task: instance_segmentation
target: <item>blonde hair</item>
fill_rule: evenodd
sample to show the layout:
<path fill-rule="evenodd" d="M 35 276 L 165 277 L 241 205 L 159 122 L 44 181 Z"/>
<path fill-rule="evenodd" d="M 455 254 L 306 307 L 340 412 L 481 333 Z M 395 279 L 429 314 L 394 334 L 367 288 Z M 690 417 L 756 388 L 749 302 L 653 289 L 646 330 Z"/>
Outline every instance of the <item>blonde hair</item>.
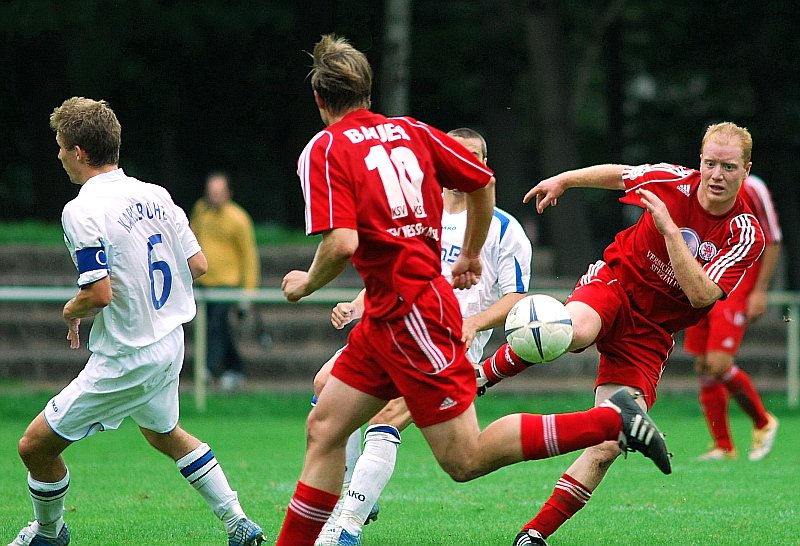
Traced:
<path fill-rule="evenodd" d="M 345 38 L 330 34 L 326 34 L 315 44 L 312 55 L 313 65 L 310 75 L 312 87 L 324 101 L 328 110 L 334 114 L 341 114 L 353 109 L 369 108 L 370 103 L 373 73 L 366 56 L 350 44 Z"/>
<path fill-rule="evenodd" d="M 121 126 L 114 113 L 105 100 L 97 101 L 82 97 L 73 97 L 64 101 L 61 106 L 55 108 L 50 117 L 50 126 L 61 138 L 61 143 L 65 148 L 71 149 L 78 145 L 87 153 L 89 165 L 96 167 L 118 164 L 121 141 Z"/>
<path fill-rule="evenodd" d="M 729 143 L 737 139 L 742 149 L 742 160 L 745 165 L 751 161 L 752 149 L 753 143 L 751 134 L 746 128 L 738 126 L 731 122 L 720 122 L 722 123 L 713 124 L 708 127 L 703 138 L 701 145 L 701 154 L 707 142 L 712 140 L 719 143 Z"/>

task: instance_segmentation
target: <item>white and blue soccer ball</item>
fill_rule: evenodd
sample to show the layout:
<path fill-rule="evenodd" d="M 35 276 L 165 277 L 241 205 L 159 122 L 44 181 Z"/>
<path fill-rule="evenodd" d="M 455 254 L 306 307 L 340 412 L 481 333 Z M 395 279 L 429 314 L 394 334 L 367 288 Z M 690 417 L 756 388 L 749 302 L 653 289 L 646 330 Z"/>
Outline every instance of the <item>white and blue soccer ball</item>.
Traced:
<path fill-rule="evenodd" d="M 526 297 L 517 302 L 508 313 L 505 324 L 505 333 L 507 341 L 514 352 L 523 359 L 532 363 L 542 363 L 552 361 L 566 352 L 573 339 L 573 326 L 569 313 L 561 302 L 550 296 L 543 294 L 535 294 Z"/>

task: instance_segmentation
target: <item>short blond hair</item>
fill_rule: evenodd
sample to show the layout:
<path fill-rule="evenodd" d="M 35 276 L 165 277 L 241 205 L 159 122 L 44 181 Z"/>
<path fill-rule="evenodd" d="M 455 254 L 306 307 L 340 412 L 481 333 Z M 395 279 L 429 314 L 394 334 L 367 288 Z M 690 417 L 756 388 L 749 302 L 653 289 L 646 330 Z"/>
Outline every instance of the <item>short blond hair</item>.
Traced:
<path fill-rule="evenodd" d="M 121 141 L 121 126 L 115 114 L 106 101 L 102 100 L 98 101 L 82 97 L 73 97 L 64 101 L 61 106 L 55 108 L 50 117 L 50 126 L 61 138 L 61 142 L 68 150 L 78 146 L 87 153 L 89 165 L 96 167 L 118 164 Z"/>
<path fill-rule="evenodd" d="M 708 127 L 703 138 L 701 145 L 701 154 L 707 142 L 712 140 L 721 143 L 728 143 L 737 139 L 742 149 L 742 160 L 745 165 L 751 161 L 752 149 L 753 144 L 752 137 L 748 129 L 739 126 L 731 122 L 720 122 L 722 123 L 713 124 Z"/>
<path fill-rule="evenodd" d="M 365 55 L 350 44 L 345 38 L 330 34 L 326 34 L 315 44 L 312 55 L 313 65 L 310 75 L 312 87 L 324 101 L 327 108 L 332 114 L 341 114 L 353 109 L 369 108 L 370 104 L 373 75 L 370 65 Z"/>

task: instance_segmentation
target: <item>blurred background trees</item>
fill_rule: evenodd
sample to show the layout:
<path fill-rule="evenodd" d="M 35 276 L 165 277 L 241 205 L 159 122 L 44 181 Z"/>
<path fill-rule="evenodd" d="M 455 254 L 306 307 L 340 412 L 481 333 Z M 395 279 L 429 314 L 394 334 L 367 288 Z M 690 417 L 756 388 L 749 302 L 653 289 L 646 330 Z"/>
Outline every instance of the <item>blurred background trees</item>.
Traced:
<path fill-rule="evenodd" d="M 557 274 L 578 275 L 627 221 L 625 212 L 610 192 L 574 191 L 541 218 L 520 199 L 536 181 L 557 172 L 599 162 L 672 162 L 697 167 L 700 140 L 706 124 L 727 119 L 748 127 L 754 135 L 754 169 L 772 189 L 785 231 L 788 286 L 800 289 L 800 192 L 796 191 L 800 143 L 800 43 L 794 28 L 800 21 L 800 4 L 773 0 L 752 3 L 676 0 L 510 0 L 502 3 L 489 0 L 349 0 L 290 2 L 271 0 L 233 4 L 219 0 L 131 0 L 123 3 L 94 0 L 7 0 L 0 5 L 0 144 L 5 153 L 0 166 L 0 221 L 34 218 L 56 222 L 64 203 L 75 194 L 56 159 L 57 148 L 47 120 L 53 108 L 72 95 L 107 99 L 123 123 L 122 165 L 131 175 L 165 185 L 186 209 L 201 193 L 206 172 L 219 168 L 233 173 L 235 196 L 259 222 L 301 228 L 302 198 L 295 172 L 296 159 L 304 144 L 321 126 L 306 77 L 311 63 L 307 53 L 323 32 L 342 33 L 367 54 L 377 75 L 372 108 L 390 114 L 406 113 L 446 130 L 469 125 L 486 134 L 490 161 L 498 176 L 498 204 L 523 220 L 541 245 L 552 247 Z"/>

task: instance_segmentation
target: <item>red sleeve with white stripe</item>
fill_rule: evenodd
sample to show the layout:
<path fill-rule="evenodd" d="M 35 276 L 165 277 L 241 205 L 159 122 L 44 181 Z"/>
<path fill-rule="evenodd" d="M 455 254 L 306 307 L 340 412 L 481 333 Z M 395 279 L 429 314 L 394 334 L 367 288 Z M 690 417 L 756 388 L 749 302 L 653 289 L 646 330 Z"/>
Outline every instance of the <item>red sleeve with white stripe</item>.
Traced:
<path fill-rule="evenodd" d="M 314 234 L 337 228 L 357 229 L 356 210 L 353 192 L 347 178 L 341 175 L 341 170 L 335 156 L 333 134 L 328 131 L 321 131 L 307 144 L 298 161 L 298 175 L 300 179 L 305 201 L 305 225 L 307 234 Z"/>
<path fill-rule="evenodd" d="M 764 248 L 764 234 L 753 214 L 743 213 L 731 218 L 728 225 L 730 235 L 713 259 L 703 267 L 709 278 L 719 286 L 725 294 L 729 294 L 736 288 L 743 277 L 745 272 L 760 256 Z"/>
<path fill-rule="evenodd" d="M 691 190 L 691 186 L 697 176 L 697 171 L 681 166 L 664 163 L 644 164 L 627 168 L 623 171 L 622 176 L 625 187 L 625 195 L 618 200 L 623 203 L 642 207 L 641 198 L 635 193 L 637 189 L 644 188 L 656 194 L 659 198 L 664 199 L 664 191 L 673 189 L 677 187 L 683 194 L 688 196 Z"/>
<path fill-rule="evenodd" d="M 740 193 L 757 218 L 764 232 L 765 240 L 765 245 L 782 243 L 782 233 L 776 211 L 769 191 L 763 180 L 753 174 L 746 178 Z"/>

